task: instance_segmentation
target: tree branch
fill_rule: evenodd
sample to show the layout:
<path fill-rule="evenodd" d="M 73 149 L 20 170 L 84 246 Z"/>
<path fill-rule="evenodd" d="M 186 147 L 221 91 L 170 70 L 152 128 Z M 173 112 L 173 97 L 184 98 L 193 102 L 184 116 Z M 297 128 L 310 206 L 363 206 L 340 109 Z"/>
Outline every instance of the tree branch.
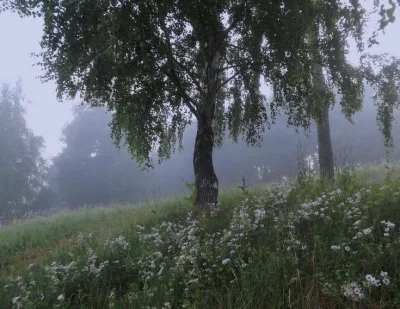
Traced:
<path fill-rule="evenodd" d="M 243 64 L 230 65 L 223 67 L 219 68 L 217 71 L 218 74 L 220 74 L 220 73 L 230 69 L 241 68 L 243 69 L 244 68 L 247 66 L 251 65 L 256 62 L 252 61 L 250 61 L 248 62 L 247 63 L 243 65 Z"/>
<path fill-rule="evenodd" d="M 159 16 L 161 21 L 160 25 L 166 36 L 166 43 L 168 51 L 167 54 L 167 61 L 170 68 L 170 72 L 163 67 L 158 64 L 154 55 L 152 55 L 154 62 L 158 69 L 170 79 L 173 84 L 177 87 L 178 93 L 184 100 L 190 111 L 194 114 L 197 119 L 199 119 L 198 107 L 197 102 L 187 94 L 185 90 L 182 86 L 181 82 L 176 72 L 174 64 L 174 57 L 172 51 L 171 40 L 167 29 L 166 28 L 165 22 L 162 16 Z M 153 13 L 154 13 L 152 9 L 147 2 L 147 8 Z M 152 25 L 150 25 L 146 20 L 146 25 L 151 29 L 153 29 Z M 156 37 L 159 37 L 154 33 L 154 29 L 152 34 Z"/>
<path fill-rule="evenodd" d="M 183 87 L 181 87 L 179 79 L 173 73 L 169 73 L 165 68 L 158 65 L 156 61 L 155 61 L 157 68 L 167 76 L 175 85 L 178 89 L 178 94 L 184 99 L 185 103 L 193 114 L 194 114 L 197 119 L 199 119 L 199 114 L 197 110 L 198 107 L 196 102 L 184 91 Z"/>
<path fill-rule="evenodd" d="M 241 20 L 243 15 L 242 13 L 244 9 L 247 2 L 247 0 L 243 0 L 242 2 L 237 9 L 233 17 L 233 19 L 231 23 L 223 32 L 223 37 L 226 38 L 229 34 L 229 32 L 233 30 Z"/>
<path fill-rule="evenodd" d="M 187 66 L 182 63 L 181 64 L 178 60 L 174 59 L 174 60 L 177 64 L 179 66 L 184 70 L 186 74 L 188 74 L 191 79 L 193 83 L 197 88 L 200 94 L 203 95 L 204 95 L 204 92 L 200 85 L 199 81 L 198 83 L 198 78 L 196 78 L 195 74 L 191 72 L 191 69 L 187 67 Z"/>
<path fill-rule="evenodd" d="M 179 89 L 189 103 L 194 104 L 188 108 L 198 108 L 197 102 L 190 98 L 182 86 L 181 82 L 175 69 L 175 63 L 177 63 L 190 77 L 200 93 L 203 94 L 202 88 L 193 73 L 191 73 L 189 69 L 183 64 L 178 61 L 173 55 L 170 36 L 164 20 L 165 19 L 161 18 L 160 26 L 166 37 L 166 42 L 168 51 L 167 54 L 167 60 L 169 64 L 171 71 L 168 75 L 175 84 Z M 166 73 L 165 69 L 163 72 Z"/>
<path fill-rule="evenodd" d="M 222 82 L 221 83 L 217 88 L 217 92 L 218 91 L 226 85 L 232 80 L 236 77 L 242 73 L 239 71 L 237 72 L 230 77 L 226 79 Z"/>

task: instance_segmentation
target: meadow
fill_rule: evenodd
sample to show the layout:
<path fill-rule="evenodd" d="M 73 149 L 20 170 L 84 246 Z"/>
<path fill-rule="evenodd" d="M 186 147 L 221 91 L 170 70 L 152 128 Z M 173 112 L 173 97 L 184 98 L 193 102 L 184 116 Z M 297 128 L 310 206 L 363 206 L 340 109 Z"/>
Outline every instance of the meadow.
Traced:
<path fill-rule="evenodd" d="M 196 215 L 192 212 L 191 195 L 144 205 L 117 205 L 94 209 L 86 209 L 18 222 L 0 229 L 0 303 L 2 308 L 224 308 L 400 308 L 400 186 L 398 165 L 385 166 L 381 165 L 340 171 L 335 185 L 322 183 L 310 172 L 297 179 L 251 188 L 244 184 L 221 193 L 220 203 L 208 214 Z"/>

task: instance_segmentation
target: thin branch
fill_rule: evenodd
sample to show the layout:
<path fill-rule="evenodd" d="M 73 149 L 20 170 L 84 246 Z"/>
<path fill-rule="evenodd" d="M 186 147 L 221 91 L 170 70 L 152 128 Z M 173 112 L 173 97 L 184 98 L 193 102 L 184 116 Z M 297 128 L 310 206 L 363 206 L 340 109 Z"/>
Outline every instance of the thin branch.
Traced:
<path fill-rule="evenodd" d="M 175 70 L 174 65 L 174 57 L 173 57 L 171 44 L 168 32 L 165 25 L 164 20 L 162 20 L 161 27 L 167 37 L 168 56 L 167 60 L 169 64 L 171 72 L 168 72 L 165 68 L 160 66 L 157 62 L 154 54 L 152 55 L 154 62 L 159 70 L 167 76 L 177 88 L 179 94 L 184 100 L 190 111 L 194 114 L 197 119 L 199 119 L 199 114 L 197 110 L 198 108 L 197 104 L 186 92 L 182 86 L 179 78 Z M 150 25 L 148 21 L 144 20 L 147 26 L 151 29 L 153 29 L 152 25 Z M 147 3 L 148 9 L 152 11 L 148 4 Z M 157 37 L 157 36 L 153 30 L 153 35 Z"/>
<path fill-rule="evenodd" d="M 183 87 L 181 87 L 179 79 L 172 73 L 170 73 L 164 68 L 157 64 L 156 60 L 155 63 L 158 69 L 166 75 L 175 85 L 178 89 L 178 93 L 185 101 L 185 103 L 193 114 L 194 114 L 197 119 L 199 119 L 199 114 L 197 110 L 197 105 L 195 101 L 184 91 Z"/>
<path fill-rule="evenodd" d="M 223 67 L 219 68 L 217 71 L 218 75 L 219 74 L 225 71 L 230 69 L 241 68 L 243 69 L 245 67 L 253 64 L 254 62 L 255 61 L 251 61 L 247 62 L 247 63 L 243 65 L 243 64 L 230 65 Z"/>
<path fill-rule="evenodd" d="M 177 63 L 178 67 L 179 66 L 184 70 L 186 74 L 188 74 L 191 79 L 193 83 L 197 88 L 200 94 L 203 95 L 204 95 L 204 92 L 200 85 L 201 84 L 197 81 L 200 79 L 196 78 L 196 77 L 194 73 L 192 73 L 192 70 L 194 69 L 189 68 L 185 65 L 182 63 L 181 63 L 176 59 L 173 60 Z"/>
<path fill-rule="evenodd" d="M 230 77 L 226 79 L 222 82 L 221 83 L 218 87 L 217 90 L 218 91 L 226 85 L 232 80 L 236 77 L 242 73 L 239 71 L 237 72 Z"/>
<path fill-rule="evenodd" d="M 243 0 L 240 6 L 241 7 L 238 7 L 233 17 L 233 21 L 232 22 L 223 32 L 223 38 L 229 37 L 228 36 L 230 31 L 232 31 L 242 19 L 243 15 L 242 13 L 244 9 L 247 2 L 247 0 Z"/>
<path fill-rule="evenodd" d="M 201 94 L 203 94 L 203 91 L 193 73 L 191 73 L 189 69 L 184 65 L 179 62 L 173 55 L 170 36 L 167 27 L 166 27 L 164 19 L 161 19 L 160 26 L 163 31 L 165 34 L 166 38 L 166 42 L 168 51 L 167 56 L 167 60 L 171 69 L 171 71 L 170 75 L 172 79 L 178 88 L 180 88 L 180 92 L 185 93 L 185 96 L 189 97 L 182 87 L 181 82 L 176 72 L 174 63 L 176 63 L 183 68 L 186 73 L 191 77 L 192 81 L 196 86 Z M 198 108 L 197 103 L 192 100 L 194 102 L 190 102 L 197 108 Z"/>

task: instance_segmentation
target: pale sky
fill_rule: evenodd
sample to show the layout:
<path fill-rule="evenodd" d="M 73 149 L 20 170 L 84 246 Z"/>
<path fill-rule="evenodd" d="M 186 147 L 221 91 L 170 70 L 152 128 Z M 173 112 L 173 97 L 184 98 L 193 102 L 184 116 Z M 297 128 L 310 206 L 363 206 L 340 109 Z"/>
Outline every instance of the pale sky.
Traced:
<path fill-rule="evenodd" d="M 27 119 L 28 125 L 36 134 L 44 137 L 46 144 L 44 155 L 47 157 L 55 156 L 62 148 L 62 144 L 59 139 L 61 134 L 62 129 L 72 116 L 71 112 L 72 102 L 60 102 L 56 99 L 54 82 L 42 83 L 37 77 L 41 72 L 40 67 L 34 66 L 35 60 L 29 54 L 40 52 L 40 43 L 42 32 L 42 19 L 25 18 L 21 19 L 17 15 L 6 12 L 7 13 L 0 13 L 0 40 L 1 44 L 0 53 L 0 82 L 5 82 L 14 83 L 21 77 L 26 99 L 32 101 L 28 106 Z M 400 20 L 397 20 L 394 25 L 390 25 L 385 35 L 379 36 L 380 45 L 370 50 L 373 52 L 387 52 L 395 55 L 400 56 Z M 376 20 L 370 22 L 370 28 L 371 32 L 377 25 Z M 349 56 L 352 61 L 357 60 L 357 55 L 354 53 Z"/>
<path fill-rule="evenodd" d="M 61 131 L 64 125 L 70 120 L 72 116 L 71 112 L 72 102 L 65 102 L 61 103 L 57 100 L 55 91 L 56 87 L 54 82 L 43 83 L 36 77 L 41 74 L 41 70 L 39 66 L 32 66 L 35 62 L 35 58 L 31 57 L 29 53 L 38 53 L 41 49 L 39 44 L 41 39 L 42 31 L 42 19 L 26 18 L 20 19 L 17 14 L 5 13 L 0 13 L 0 40 L 1 44 L 0 53 L 0 82 L 7 82 L 14 84 L 20 77 L 22 80 L 23 88 L 26 100 L 33 101 L 27 104 L 27 119 L 28 125 L 36 135 L 44 136 L 45 142 L 44 156 L 49 157 L 56 155 L 61 149 L 63 145 L 60 140 Z"/>

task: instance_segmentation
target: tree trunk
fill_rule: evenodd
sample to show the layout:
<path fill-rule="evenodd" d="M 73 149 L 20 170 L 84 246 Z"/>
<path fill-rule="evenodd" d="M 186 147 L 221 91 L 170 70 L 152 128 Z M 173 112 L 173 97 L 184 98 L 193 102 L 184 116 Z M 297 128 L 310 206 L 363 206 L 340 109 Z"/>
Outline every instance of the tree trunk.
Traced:
<path fill-rule="evenodd" d="M 214 170 L 212 158 L 214 143 L 214 134 L 210 119 L 205 118 L 204 120 L 199 120 L 198 123 L 196 139 L 195 144 L 193 161 L 195 177 L 196 195 L 196 207 L 198 210 L 209 209 L 210 205 L 216 205 L 218 198 L 218 180 Z"/>
<path fill-rule="evenodd" d="M 219 53 L 218 48 L 215 43 L 217 41 L 211 35 L 209 42 L 206 48 L 206 53 L 208 60 L 205 64 L 205 82 L 204 86 L 205 90 L 205 95 L 203 98 L 202 107 L 199 111 L 197 119 L 197 132 L 195 144 L 193 161 L 195 177 L 196 197 L 195 205 L 197 210 L 208 210 L 211 205 L 215 205 L 218 200 L 218 180 L 214 170 L 212 158 L 214 145 L 214 133 L 212 124 L 215 116 L 215 111 L 218 87 L 218 69 Z"/>
<path fill-rule="evenodd" d="M 334 171 L 334 167 L 333 152 L 331 138 L 329 116 L 329 108 L 321 103 L 322 107 L 322 118 L 317 123 L 318 147 L 319 164 L 320 174 L 320 179 L 325 179 L 333 183 L 335 179 Z M 315 88 L 323 93 L 326 89 L 326 85 L 323 76 L 323 70 L 321 66 L 317 64 L 314 64 L 314 84 Z"/>
<path fill-rule="evenodd" d="M 319 161 L 320 175 L 321 179 L 325 179 L 333 183 L 335 181 L 333 153 L 332 146 L 330 129 L 329 116 L 329 112 L 328 108 L 324 108 L 322 116 L 322 122 L 317 124 L 318 146 Z"/>

